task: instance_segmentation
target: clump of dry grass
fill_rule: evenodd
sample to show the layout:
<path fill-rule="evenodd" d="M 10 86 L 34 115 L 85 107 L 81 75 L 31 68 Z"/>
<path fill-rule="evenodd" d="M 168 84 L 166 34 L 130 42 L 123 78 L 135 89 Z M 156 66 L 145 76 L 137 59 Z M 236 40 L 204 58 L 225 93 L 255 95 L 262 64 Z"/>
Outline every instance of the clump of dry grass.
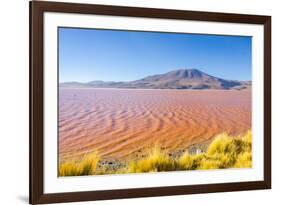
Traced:
<path fill-rule="evenodd" d="M 205 156 L 206 155 L 202 154 L 191 155 L 187 152 L 186 151 L 183 155 L 176 160 L 177 165 L 177 169 L 180 170 L 197 170 L 200 165 L 202 160 Z"/>
<path fill-rule="evenodd" d="M 206 153 L 191 155 L 187 152 L 182 155 L 181 157 L 174 159 L 170 157 L 158 148 L 153 150 L 147 157 L 136 162 L 131 162 L 128 168 L 129 172 L 150 172 L 184 170 L 197 170 L 212 169 L 235 168 L 248 168 L 252 166 L 252 156 L 251 152 L 252 148 L 252 134 L 250 130 L 243 136 L 235 136 L 237 137 L 230 136 L 224 133 L 217 136 L 209 146 Z"/>
<path fill-rule="evenodd" d="M 129 173 L 133 173 L 152 172 L 171 171 L 175 169 L 175 161 L 166 154 L 168 153 L 163 152 L 158 145 L 155 145 L 150 151 L 147 157 L 136 162 L 137 161 L 131 161 L 129 164 L 128 169 L 127 169 Z"/>
<path fill-rule="evenodd" d="M 100 159 L 96 152 L 85 156 L 82 160 L 62 163 L 59 168 L 59 176 L 79 176 L 83 175 L 106 174 L 136 173 L 184 170 L 199 170 L 212 169 L 235 168 L 250 168 L 252 165 L 252 132 L 248 131 L 244 136 L 235 136 L 237 137 L 230 136 L 224 133 L 217 136 L 211 143 L 205 153 L 191 155 L 187 152 L 181 156 L 176 158 L 170 156 L 157 145 L 156 145 L 148 152 L 147 156 L 137 161 L 133 160 L 128 162 L 125 168 L 108 173 L 104 170 L 97 170 L 97 165 Z"/>
<path fill-rule="evenodd" d="M 67 162 L 60 164 L 59 171 L 59 176 L 75 176 L 92 175 L 96 174 L 97 165 L 100 159 L 96 152 L 93 153 L 89 154 L 88 154 L 83 157 L 80 161 L 73 161 Z"/>

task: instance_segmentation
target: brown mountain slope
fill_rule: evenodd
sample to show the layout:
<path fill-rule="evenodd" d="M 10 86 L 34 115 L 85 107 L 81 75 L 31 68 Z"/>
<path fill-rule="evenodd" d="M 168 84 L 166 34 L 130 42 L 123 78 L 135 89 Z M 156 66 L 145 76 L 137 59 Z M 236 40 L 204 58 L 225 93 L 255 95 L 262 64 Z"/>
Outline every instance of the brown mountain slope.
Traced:
<path fill-rule="evenodd" d="M 150 76 L 144 78 L 139 80 L 127 82 L 117 82 L 93 81 L 86 83 L 79 83 L 75 82 L 63 83 L 60 84 L 61 87 L 85 87 L 108 88 L 129 88 L 152 89 L 239 89 L 237 90 L 245 89 L 249 89 L 251 86 L 251 81 L 245 81 L 227 80 L 215 77 L 207 74 L 203 72 L 196 69 L 177 69 L 179 70 L 174 70 L 167 73 Z"/>

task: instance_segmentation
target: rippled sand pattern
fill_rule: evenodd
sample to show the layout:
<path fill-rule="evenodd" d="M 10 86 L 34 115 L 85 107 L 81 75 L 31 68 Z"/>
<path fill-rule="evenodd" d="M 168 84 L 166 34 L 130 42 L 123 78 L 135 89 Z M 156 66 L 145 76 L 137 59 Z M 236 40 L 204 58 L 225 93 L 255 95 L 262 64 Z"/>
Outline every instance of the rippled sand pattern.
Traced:
<path fill-rule="evenodd" d="M 61 160 L 74 158 L 91 151 L 97 151 L 102 158 L 107 159 L 125 159 L 132 156 L 155 143 L 160 144 L 162 148 L 169 150 L 173 150 L 185 148 L 194 143 L 201 143 L 209 140 L 217 134 L 223 132 L 234 134 L 244 133 L 251 128 L 251 91 L 246 91 L 184 90 L 151 90 L 117 89 L 74 89 L 60 88 L 59 93 L 59 156 Z"/>

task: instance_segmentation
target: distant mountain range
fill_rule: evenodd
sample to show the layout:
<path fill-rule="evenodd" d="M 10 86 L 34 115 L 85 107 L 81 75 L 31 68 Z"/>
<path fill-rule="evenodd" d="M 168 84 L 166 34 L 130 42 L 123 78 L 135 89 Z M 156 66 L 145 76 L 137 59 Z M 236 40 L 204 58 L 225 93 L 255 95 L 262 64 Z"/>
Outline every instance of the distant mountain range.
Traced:
<path fill-rule="evenodd" d="M 68 82 L 60 83 L 59 87 L 72 87 L 107 88 L 128 88 L 135 89 L 133 88 L 144 89 L 213 89 L 226 90 L 233 89 L 238 90 L 251 89 L 251 81 L 247 81 L 227 80 L 212 76 L 205 73 L 196 69 L 177 69 L 179 70 L 174 70 L 167 73 L 154 75 L 143 78 L 138 80 L 127 82 L 101 81 L 92 81 L 87 83 L 73 82 Z"/>

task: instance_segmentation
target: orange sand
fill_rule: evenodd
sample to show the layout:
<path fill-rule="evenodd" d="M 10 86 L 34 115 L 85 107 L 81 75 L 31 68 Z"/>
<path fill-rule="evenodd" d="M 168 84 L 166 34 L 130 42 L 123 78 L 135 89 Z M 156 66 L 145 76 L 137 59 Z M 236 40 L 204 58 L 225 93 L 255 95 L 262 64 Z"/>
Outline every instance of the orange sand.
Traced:
<path fill-rule="evenodd" d="M 60 159 L 69 159 L 77 157 L 84 153 L 93 151 L 97 151 L 102 158 L 107 159 L 123 159 L 133 156 L 141 150 L 155 143 L 160 144 L 162 148 L 169 150 L 173 150 L 185 148 L 194 143 L 201 143 L 209 140 L 219 133 L 224 132 L 231 134 L 237 134 L 246 132 L 251 126 L 251 91 L 215 90 L 148 90 L 126 89 L 80 89 L 60 88 L 59 92 L 59 155 Z"/>

